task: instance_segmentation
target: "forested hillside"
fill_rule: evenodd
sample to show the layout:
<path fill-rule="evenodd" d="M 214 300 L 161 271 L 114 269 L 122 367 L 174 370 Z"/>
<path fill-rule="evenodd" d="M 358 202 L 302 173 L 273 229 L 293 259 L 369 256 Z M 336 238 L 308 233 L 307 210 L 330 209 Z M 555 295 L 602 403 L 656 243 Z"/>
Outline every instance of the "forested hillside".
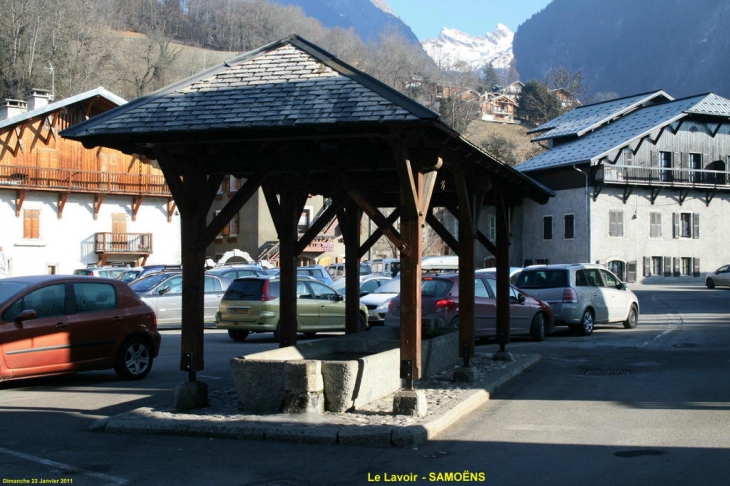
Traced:
<path fill-rule="evenodd" d="M 548 71 L 559 66 L 581 72 L 589 95 L 612 93 L 622 96 L 662 89 L 677 97 L 708 92 L 730 97 L 730 2 L 713 0 L 553 0 L 547 7 L 522 24 L 516 32 L 513 47 L 517 70 L 523 83 L 533 79 L 543 79 Z"/>
<path fill-rule="evenodd" d="M 398 33 L 384 33 L 374 42 L 365 42 L 352 30 L 326 29 L 316 20 L 306 17 L 299 8 L 271 3 L 261 0 L 199 0 L 195 1 L 163 0 L 0 0 L 0 63 L 0 97 L 22 99 L 24 92 L 30 88 L 53 89 L 56 100 L 101 86 L 127 99 L 134 99 L 234 56 L 295 33 L 325 48 L 337 56 L 402 91 L 416 79 L 436 79 L 439 74 L 421 46 L 405 41 Z M 426 97 L 424 93 L 408 93 Z"/>

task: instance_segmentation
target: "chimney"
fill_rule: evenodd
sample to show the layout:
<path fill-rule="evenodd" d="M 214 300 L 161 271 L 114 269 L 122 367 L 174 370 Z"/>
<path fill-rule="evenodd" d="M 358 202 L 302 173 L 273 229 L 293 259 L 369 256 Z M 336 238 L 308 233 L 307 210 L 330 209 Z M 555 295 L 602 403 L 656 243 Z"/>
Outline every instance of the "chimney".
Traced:
<path fill-rule="evenodd" d="M 25 96 L 27 101 L 27 110 L 30 111 L 44 107 L 48 105 L 53 99 L 53 95 L 50 90 L 38 89 L 34 88 L 26 92 Z"/>
<path fill-rule="evenodd" d="M 22 100 L 6 99 L 0 103 L 0 120 L 5 120 L 24 113 L 27 111 L 27 103 Z"/>

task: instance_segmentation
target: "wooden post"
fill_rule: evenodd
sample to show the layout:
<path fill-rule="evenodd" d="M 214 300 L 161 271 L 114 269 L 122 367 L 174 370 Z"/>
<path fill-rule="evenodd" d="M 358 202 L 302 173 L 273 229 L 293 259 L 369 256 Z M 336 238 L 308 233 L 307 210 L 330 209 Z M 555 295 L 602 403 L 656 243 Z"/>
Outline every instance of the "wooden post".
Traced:
<path fill-rule="evenodd" d="M 474 312 L 475 302 L 475 283 L 474 279 L 475 257 L 475 226 L 472 207 L 474 202 L 469 193 L 464 173 L 460 170 L 454 173 L 455 184 L 459 203 L 459 223 L 458 227 L 459 239 L 459 321 L 459 355 L 463 360 L 464 367 L 468 367 L 470 358 L 474 355 L 475 316 Z"/>
<path fill-rule="evenodd" d="M 280 302 L 279 347 L 295 346 L 297 342 L 297 316 L 296 311 L 297 295 L 296 291 L 297 285 L 297 256 L 295 252 L 297 241 L 297 224 L 301 214 L 301 208 L 297 202 L 296 196 L 284 191 L 280 196 L 281 203 L 280 208 L 281 223 L 277 228 L 279 234 L 280 246 Z"/>
<path fill-rule="evenodd" d="M 362 211 L 353 200 L 349 200 L 337 216 L 339 220 L 345 245 L 345 266 L 346 292 L 347 298 L 345 302 L 346 320 L 346 333 L 352 333 L 360 331 L 359 320 L 360 311 L 359 286 L 360 226 L 363 213 Z"/>
<path fill-rule="evenodd" d="M 509 259 L 509 248 L 510 242 L 509 237 L 508 208 L 504 203 L 503 197 L 500 192 L 498 196 L 499 201 L 496 206 L 496 255 L 497 313 L 497 323 L 496 327 L 497 335 L 497 341 L 500 348 L 500 352 L 505 352 L 506 345 L 510 340 L 510 306 Z"/>

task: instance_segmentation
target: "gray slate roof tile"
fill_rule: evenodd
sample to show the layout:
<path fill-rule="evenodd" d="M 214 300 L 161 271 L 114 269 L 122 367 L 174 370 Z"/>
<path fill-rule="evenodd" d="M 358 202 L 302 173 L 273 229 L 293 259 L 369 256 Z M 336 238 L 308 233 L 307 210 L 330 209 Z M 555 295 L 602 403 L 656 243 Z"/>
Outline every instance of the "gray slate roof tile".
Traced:
<path fill-rule="evenodd" d="M 620 118 L 574 140 L 555 146 L 551 149 L 516 166 L 517 171 L 527 172 L 585 163 L 595 164 L 603 157 L 642 138 L 655 131 L 691 114 L 713 115 L 725 118 L 730 117 L 730 100 L 711 94 L 707 94 L 643 107 L 627 114 Z"/>
<path fill-rule="evenodd" d="M 203 132 L 207 130 L 259 128 L 298 124 L 364 123 L 398 121 L 436 120 L 438 115 L 372 78 L 364 85 L 362 72 L 355 75 L 349 67 L 331 62 L 330 56 L 319 56 L 317 49 L 306 49 L 295 42 L 280 42 L 229 61 L 194 78 L 186 80 L 128 104 L 125 110 L 74 134 L 90 136 L 129 132 L 170 133 L 183 129 L 195 132 Z"/>

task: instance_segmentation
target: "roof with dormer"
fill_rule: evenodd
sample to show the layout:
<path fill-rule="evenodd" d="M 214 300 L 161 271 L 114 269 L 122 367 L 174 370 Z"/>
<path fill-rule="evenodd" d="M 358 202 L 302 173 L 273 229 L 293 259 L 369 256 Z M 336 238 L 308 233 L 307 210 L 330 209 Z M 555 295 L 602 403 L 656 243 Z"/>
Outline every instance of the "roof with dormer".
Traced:
<path fill-rule="evenodd" d="M 518 165 L 516 169 L 522 172 L 528 172 L 586 163 L 596 165 L 602 159 L 636 143 L 645 137 L 655 138 L 661 130 L 689 116 L 698 115 L 726 118 L 730 117 L 730 100 L 711 93 L 674 100 L 661 90 L 653 94 L 636 96 L 599 104 L 577 108 L 543 125 L 545 133 L 536 140 L 543 140 L 565 138 L 550 149 Z"/>

